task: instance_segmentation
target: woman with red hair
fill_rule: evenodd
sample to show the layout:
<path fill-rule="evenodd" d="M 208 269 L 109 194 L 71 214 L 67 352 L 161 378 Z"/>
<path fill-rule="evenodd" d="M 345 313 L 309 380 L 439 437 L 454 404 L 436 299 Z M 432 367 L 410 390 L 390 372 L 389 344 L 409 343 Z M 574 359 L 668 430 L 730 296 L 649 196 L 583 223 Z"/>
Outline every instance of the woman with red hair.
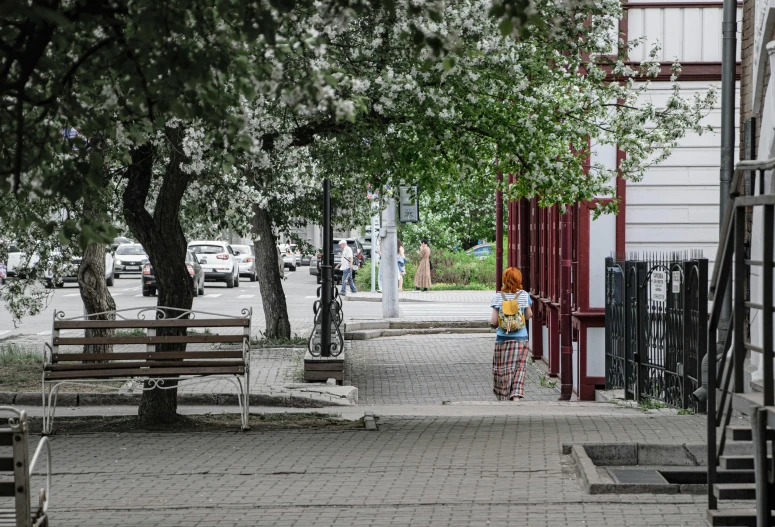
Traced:
<path fill-rule="evenodd" d="M 502 290 L 496 293 L 491 302 L 492 312 L 490 322 L 492 328 L 497 329 L 493 361 L 493 390 L 498 400 L 519 401 L 524 395 L 524 382 L 528 351 L 528 340 L 527 321 L 532 318 L 531 299 L 528 293 L 522 289 L 522 273 L 516 267 L 509 267 L 504 271 Z"/>

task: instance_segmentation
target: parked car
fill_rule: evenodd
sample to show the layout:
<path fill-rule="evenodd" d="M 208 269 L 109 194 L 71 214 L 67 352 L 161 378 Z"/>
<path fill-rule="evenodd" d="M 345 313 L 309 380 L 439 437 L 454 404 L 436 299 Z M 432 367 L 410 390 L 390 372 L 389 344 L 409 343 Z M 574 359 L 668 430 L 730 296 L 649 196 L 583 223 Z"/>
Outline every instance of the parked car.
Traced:
<path fill-rule="evenodd" d="M 185 265 L 192 279 L 192 293 L 194 297 L 204 294 L 205 273 L 196 256 L 190 249 L 186 251 Z M 143 296 L 151 296 L 157 294 L 157 284 L 155 274 L 153 267 L 149 260 L 144 260 L 141 278 L 142 292 Z"/>
<path fill-rule="evenodd" d="M 232 288 L 239 283 L 239 265 L 235 257 L 234 252 L 229 243 L 222 241 L 194 241 L 189 243 L 188 248 L 197 258 L 204 271 L 206 281 L 225 282 L 227 288 Z"/>
<path fill-rule="evenodd" d="M 295 253 L 291 249 L 289 245 L 285 244 L 278 246 L 283 256 L 284 267 L 289 269 L 291 271 L 296 271 L 297 267 L 297 257 Z"/>
<path fill-rule="evenodd" d="M 113 242 L 110 247 L 111 247 L 111 250 L 115 251 L 118 247 L 119 245 L 124 244 L 132 244 L 135 242 L 129 238 L 123 237 L 116 237 L 118 238 L 114 238 Z"/>
<path fill-rule="evenodd" d="M 300 263 L 304 266 L 306 265 L 307 266 L 311 265 L 311 261 L 313 257 L 313 255 L 309 254 L 302 254 Z"/>
<path fill-rule="evenodd" d="M 120 278 L 121 274 L 133 274 L 140 275 L 143 271 L 143 262 L 149 259 L 142 245 L 131 243 L 122 243 L 116 248 L 115 253 L 114 270 L 115 278 Z"/>
<path fill-rule="evenodd" d="M 353 264 L 353 280 L 358 270 L 363 264 L 365 260 L 362 245 L 356 238 L 350 238 L 345 240 L 353 252 L 354 259 Z M 335 267 L 340 263 L 342 250 L 339 246 L 339 240 L 335 240 L 333 244 L 334 269 L 333 274 L 334 282 L 338 284 L 341 283 L 342 275 L 342 270 Z M 322 275 L 320 272 L 320 268 L 322 260 L 322 253 L 317 254 L 317 284 L 321 283 L 322 279 Z"/>
<path fill-rule="evenodd" d="M 63 287 L 65 283 L 77 283 L 78 279 L 78 270 L 82 261 L 82 257 L 78 256 L 74 256 L 66 267 L 63 275 L 59 279 L 55 281 L 54 273 L 51 269 L 47 269 L 44 273 L 45 284 L 47 288 L 59 287 Z M 113 254 L 109 251 L 105 251 L 105 278 L 107 286 L 113 286 L 115 277 L 114 268 L 114 259 Z"/>
<path fill-rule="evenodd" d="M 39 257 L 34 254 L 31 257 L 27 258 L 27 254 L 19 249 L 14 243 L 10 243 L 8 249 L 8 261 L 6 265 L 6 277 L 9 278 L 17 277 L 19 268 L 28 267 L 26 266 L 33 267 L 39 262 Z"/>
<path fill-rule="evenodd" d="M 246 245 L 231 245 L 232 250 L 233 250 L 239 266 L 239 272 L 240 276 L 248 276 L 251 282 L 255 282 L 257 278 L 255 256 L 252 246 Z"/>
<path fill-rule="evenodd" d="M 482 244 L 469 248 L 466 252 L 467 254 L 472 255 L 479 259 L 485 259 L 489 256 L 495 254 L 496 250 L 495 245 L 487 243 L 488 244 Z"/>
<path fill-rule="evenodd" d="M 372 242 L 371 235 L 367 234 L 366 236 L 359 237 L 358 240 L 361 244 L 365 260 L 371 260 Z"/>
<path fill-rule="evenodd" d="M 310 275 L 319 275 L 319 267 L 318 262 L 320 258 L 319 254 L 320 250 L 318 250 L 315 254 L 311 255 L 310 260 L 309 267 L 309 271 Z"/>

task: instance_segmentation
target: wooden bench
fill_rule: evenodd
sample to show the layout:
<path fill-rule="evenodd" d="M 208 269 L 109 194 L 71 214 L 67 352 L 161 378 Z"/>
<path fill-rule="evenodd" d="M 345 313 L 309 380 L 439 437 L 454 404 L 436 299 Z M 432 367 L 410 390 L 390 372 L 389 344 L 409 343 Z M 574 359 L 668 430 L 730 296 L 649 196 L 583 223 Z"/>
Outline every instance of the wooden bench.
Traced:
<path fill-rule="evenodd" d="M 0 416 L 5 417 L 10 414 L 7 427 L 0 427 L 0 499 L 14 498 L 15 508 L 4 508 L 5 503 L 0 502 L 0 526 L 29 527 L 36 526 L 48 526 L 47 508 L 50 496 L 51 470 L 51 453 L 48 439 L 44 436 L 38 444 L 31 462 L 28 462 L 28 423 L 26 413 L 10 407 L 0 407 Z M 32 508 L 30 492 L 31 488 L 30 477 L 45 446 L 47 466 L 46 477 L 46 487 L 39 490 L 39 502 L 37 508 Z"/>
<path fill-rule="evenodd" d="M 43 384 L 44 434 L 52 433 L 57 394 L 62 385 L 75 383 L 96 385 L 103 388 L 120 389 L 114 381 L 123 380 L 136 390 L 176 389 L 180 384 L 202 382 L 213 376 L 224 377 L 236 384 L 243 430 L 249 430 L 249 345 L 252 309 L 242 310 L 242 316 L 231 316 L 161 307 L 119 310 L 110 313 L 115 320 L 94 320 L 99 314 L 68 318 L 61 311 L 54 314 L 52 342 L 44 352 Z M 146 335 L 130 336 L 88 336 L 95 330 L 138 330 Z M 210 328 L 234 328 L 238 334 L 209 334 Z M 89 352 L 89 346 L 111 347 L 111 352 Z M 185 347 L 192 344 L 205 344 L 206 348 L 193 351 Z M 151 321 L 142 318 L 150 311 L 157 315 Z M 127 318 L 131 313 L 137 313 L 137 318 Z M 232 349 L 220 349 L 224 345 L 232 345 Z M 70 336 L 82 330 L 84 335 Z M 170 312 L 177 314 L 174 318 L 168 316 Z M 201 319 L 197 315 L 211 317 Z"/>

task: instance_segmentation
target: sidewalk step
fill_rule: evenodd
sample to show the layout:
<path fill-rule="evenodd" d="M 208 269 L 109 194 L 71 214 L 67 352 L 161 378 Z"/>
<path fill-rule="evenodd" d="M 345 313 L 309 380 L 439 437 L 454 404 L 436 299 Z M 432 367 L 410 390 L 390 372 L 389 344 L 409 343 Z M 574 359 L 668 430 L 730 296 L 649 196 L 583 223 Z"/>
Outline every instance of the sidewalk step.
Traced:
<path fill-rule="evenodd" d="M 754 500 L 756 497 L 756 485 L 753 483 L 718 483 L 713 486 L 714 495 L 721 500 Z"/>
<path fill-rule="evenodd" d="M 716 475 L 717 475 L 716 479 L 718 483 L 755 483 L 755 472 L 752 470 L 733 470 L 719 469 Z M 703 479 L 703 483 L 707 480 Z"/>
<path fill-rule="evenodd" d="M 345 333 L 345 340 L 369 340 L 374 338 L 395 336 L 416 335 L 449 334 L 465 334 L 482 333 L 480 334 L 494 333 L 490 328 L 467 327 L 463 328 L 459 327 L 436 327 L 434 328 L 376 329 L 353 331 Z"/>
<path fill-rule="evenodd" d="M 724 455 L 719 458 L 719 463 L 722 468 L 733 470 L 754 470 L 755 467 L 753 455 Z M 772 457 L 768 457 L 768 461 L 772 461 Z"/>
<path fill-rule="evenodd" d="M 750 426 L 727 426 L 726 430 L 728 438 L 733 441 L 752 441 L 752 430 Z"/>
<path fill-rule="evenodd" d="M 708 522 L 714 527 L 756 527 L 756 509 L 718 509 L 716 510 L 708 510 L 707 517 Z"/>

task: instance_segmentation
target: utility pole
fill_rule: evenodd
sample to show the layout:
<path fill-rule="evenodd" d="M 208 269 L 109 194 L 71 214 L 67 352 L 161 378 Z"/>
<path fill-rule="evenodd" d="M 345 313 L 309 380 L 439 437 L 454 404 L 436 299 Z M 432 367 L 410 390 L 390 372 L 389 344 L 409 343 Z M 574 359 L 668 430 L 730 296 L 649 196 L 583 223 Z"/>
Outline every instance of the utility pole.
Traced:
<path fill-rule="evenodd" d="M 371 248 L 370 252 L 371 268 L 371 293 L 376 293 L 376 262 L 377 256 L 376 252 L 377 248 L 377 241 L 378 235 L 376 231 L 377 229 L 377 217 L 374 211 L 379 209 L 376 202 L 372 200 L 371 208 L 372 206 L 371 227 Z"/>
<path fill-rule="evenodd" d="M 384 213 L 385 217 L 384 227 L 385 233 L 381 246 L 381 260 L 382 284 L 383 288 L 382 305 L 383 318 L 399 318 L 399 312 L 397 254 L 396 202 L 394 196 L 388 196 L 386 202 L 387 206 Z"/>

